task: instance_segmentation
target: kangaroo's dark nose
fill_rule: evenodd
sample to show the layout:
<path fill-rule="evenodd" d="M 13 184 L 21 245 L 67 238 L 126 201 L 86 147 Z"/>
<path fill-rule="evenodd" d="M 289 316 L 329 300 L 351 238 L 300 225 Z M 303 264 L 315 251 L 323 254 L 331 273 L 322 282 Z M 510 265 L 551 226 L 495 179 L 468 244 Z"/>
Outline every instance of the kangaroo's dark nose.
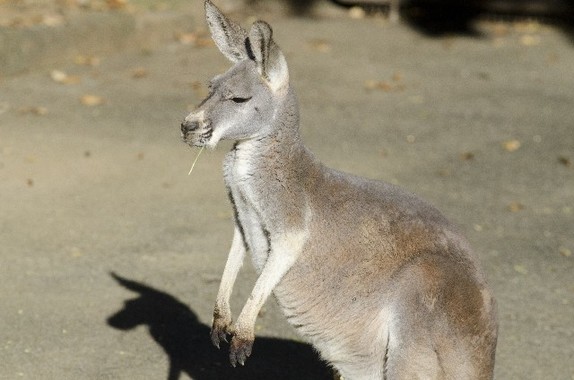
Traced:
<path fill-rule="evenodd" d="M 181 124 L 181 130 L 183 134 L 187 134 L 187 133 L 196 129 L 199 127 L 199 122 L 197 121 L 190 121 L 184 120 Z"/>

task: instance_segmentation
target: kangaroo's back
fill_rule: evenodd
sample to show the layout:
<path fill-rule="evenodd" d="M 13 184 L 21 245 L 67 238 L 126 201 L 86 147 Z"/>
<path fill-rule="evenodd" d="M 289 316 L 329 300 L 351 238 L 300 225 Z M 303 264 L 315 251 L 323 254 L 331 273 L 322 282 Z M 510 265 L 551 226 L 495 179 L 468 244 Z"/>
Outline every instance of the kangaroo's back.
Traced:
<path fill-rule="evenodd" d="M 292 326 L 315 346 L 323 358 L 333 365 L 345 379 L 492 379 L 497 333 L 495 303 L 467 242 L 442 214 L 426 202 L 396 186 L 343 173 L 323 166 L 303 144 L 300 136 L 297 100 L 291 86 L 285 57 L 273 39 L 271 26 L 258 20 L 248 32 L 227 18 L 207 0 L 206 15 L 213 38 L 221 52 L 234 64 L 230 70 L 211 81 L 210 94 L 182 123 L 182 136 L 190 145 L 214 148 L 221 139 L 236 141 L 224 161 L 224 176 L 235 217 L 235 232 L 216 301 L 211 338 L 216 347 L 231 334 L 230 360 L 233 365 L 244 363 L 252 350 L 255 320 L 266 299 L 273 293 Z M 237 320 L 233 323 L 229 304 L 233 285 L 248 251 L 259 275 L 252 292 Z"/>

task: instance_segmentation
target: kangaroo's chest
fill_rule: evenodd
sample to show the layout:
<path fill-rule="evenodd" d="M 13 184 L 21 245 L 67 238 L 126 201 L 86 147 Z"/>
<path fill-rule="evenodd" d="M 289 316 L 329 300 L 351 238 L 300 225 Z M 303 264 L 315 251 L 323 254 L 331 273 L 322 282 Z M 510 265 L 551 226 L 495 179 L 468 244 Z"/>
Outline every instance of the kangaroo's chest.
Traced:
<path fill-rule="evenodd" d="M 265 224 L 264 212 L 254 177 L 253 167 L 248 160 L 242 160 L 238 157 L 236 152 L 231 152 L 226 158 L 224 166 L 224 179 L 229 192 L 230 199 L 235 209 L 235 222 L 240 225 L 244 241 L 250 251 L 256 270 L 260 272 L 267 259 L 270 247 L 269 240 L 269 234 Z"/>

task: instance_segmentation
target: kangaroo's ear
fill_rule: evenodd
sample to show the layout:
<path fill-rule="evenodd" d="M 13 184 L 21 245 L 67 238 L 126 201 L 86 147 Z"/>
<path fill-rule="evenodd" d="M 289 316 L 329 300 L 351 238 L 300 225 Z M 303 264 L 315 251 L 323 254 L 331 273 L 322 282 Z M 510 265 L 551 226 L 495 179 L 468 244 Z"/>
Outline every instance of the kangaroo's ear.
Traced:
<path fill-rule="evenodd" d="M 259 71 L 262 76 L 269 84 L 273 91 L 277 91 L 287 86 L 289 82 L 289 75 L 286 60 L 278 45 L 272 40 L 272 29 L 265 21 L 258 21 L 253 24 L 249 33 L 250 54 L 251 53 L 258 66 Z"/>
<path fill-rule="evenodd" d="M 206 0 L 205 5 L 206 19 L 213 39 L 220 51 L 230 60 L 235 63 L 243 60 L 249 58 L 246 46 L 247 32 L 239 25 L 225 17 L 217 7 L 211 1 Z"/>

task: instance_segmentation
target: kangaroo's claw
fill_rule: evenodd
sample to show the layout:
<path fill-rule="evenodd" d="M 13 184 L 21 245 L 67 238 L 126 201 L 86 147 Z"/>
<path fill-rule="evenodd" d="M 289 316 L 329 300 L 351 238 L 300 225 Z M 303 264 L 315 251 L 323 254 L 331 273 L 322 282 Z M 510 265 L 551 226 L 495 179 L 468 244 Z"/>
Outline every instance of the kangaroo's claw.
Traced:
<path fill-rule="evenodd" d="M 226 332 L 222 330 L 217 328 L 213 328 L 211 331 L 211 340 L 214 346 L 216 346 L 219 350 L 221 341 L 228 342 Z"/>
<path fill-rule="evenodd" d="M 227 335 L 231 333 L 230 328 L 231 324 L 231 320 L 228 320 L 224 318 L 219 317 L 218 315 L 214 315 L 214 319 L 211 331 L 211 340 L 214 346 L 216 346 L 219 350 L 221 341 L 227 342 Z"/>
<path fill-rule="evenodd" d="M 238 363 L 243 366 L 248 357 L 251 355 L 254 339 L 243 339 L 237 336 L 234 336 L 231 341 L 230 354 L 230 362 L 234 368 Z"/>

